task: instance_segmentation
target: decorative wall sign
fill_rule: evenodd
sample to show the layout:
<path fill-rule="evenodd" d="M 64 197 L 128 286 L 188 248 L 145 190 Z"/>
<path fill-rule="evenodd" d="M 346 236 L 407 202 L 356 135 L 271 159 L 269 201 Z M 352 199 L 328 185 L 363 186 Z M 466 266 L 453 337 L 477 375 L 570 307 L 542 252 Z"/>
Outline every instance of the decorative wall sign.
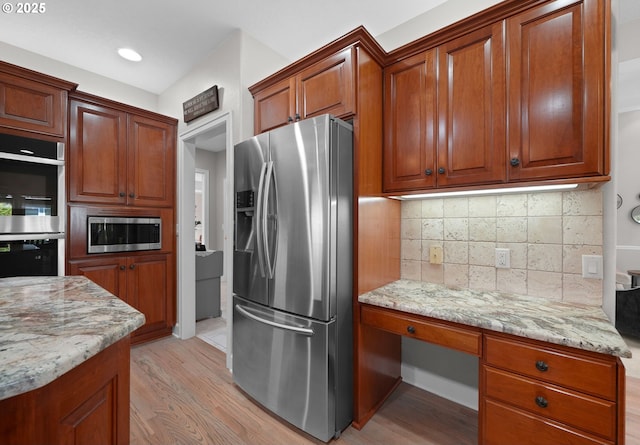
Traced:
<path fill-rule="evenodd" d="M 183 111 L 185 124 L 186 123 L 193 120 L 203 115 L 218 109 L 219 108 L 218 91 L 217 85 L 214 86 L 183 103 Z"/>

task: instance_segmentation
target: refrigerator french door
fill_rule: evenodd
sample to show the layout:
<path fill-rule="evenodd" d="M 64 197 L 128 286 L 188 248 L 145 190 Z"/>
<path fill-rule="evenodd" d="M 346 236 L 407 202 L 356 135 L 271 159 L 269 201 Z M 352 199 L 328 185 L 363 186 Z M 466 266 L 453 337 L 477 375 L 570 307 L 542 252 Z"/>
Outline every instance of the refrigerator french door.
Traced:
<path fill-rule="evenodd" d="M 325 115 L 292 124 L 254 137 L 235 146 L 234 192 L 236 201 L 234 245 L 233 373 L 235 383 L 256 401 L 299 428 L 324 441 L 338 435 L 352 420 L 352 272 L 353 138 L 351 125 L 329 115 Z"/>

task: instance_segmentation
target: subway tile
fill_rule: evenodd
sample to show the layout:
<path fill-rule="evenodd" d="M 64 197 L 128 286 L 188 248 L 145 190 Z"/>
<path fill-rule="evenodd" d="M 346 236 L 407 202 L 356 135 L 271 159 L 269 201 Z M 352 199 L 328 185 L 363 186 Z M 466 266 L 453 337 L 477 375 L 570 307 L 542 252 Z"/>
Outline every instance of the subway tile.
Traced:
<path fill-rule="evenodd" d="M 486 266 L 495 267 L 495 253 L 496 243 L 490 242 L 469 242 L 469 264 L 477 266 Z"/>
<path fill-rule="evenodd" d="M 421 261 L 403 260 L 401 262 L 401 279 L 415 280 L 420 281 L 421 279 Z"/>
<path fill-rule="evenodd" d="M 510 264 L 511 268 L 516 269 L 527 269 L 528 253 L 528 245 L 525 243 L 497 243 L 496 246 L 498 248 L 506 248 L 510 250 Z M 493 260 L 495 265 L 495 252 L 492 254 L 494 255 Z"/>
<path fill-rule="evenodd" d="M 439 284 L 444 284 L 444 265 L 434 265 L 423 261 L 421 264 L 421 281 Z"/>
<path fill-rule="evenodd" d="M 405 219 L 410 218 L 422 218 L 422 210 L 421 212 L 422 205 L 421 201 L 402 201 L 401 206 L 401 218 Z"/>

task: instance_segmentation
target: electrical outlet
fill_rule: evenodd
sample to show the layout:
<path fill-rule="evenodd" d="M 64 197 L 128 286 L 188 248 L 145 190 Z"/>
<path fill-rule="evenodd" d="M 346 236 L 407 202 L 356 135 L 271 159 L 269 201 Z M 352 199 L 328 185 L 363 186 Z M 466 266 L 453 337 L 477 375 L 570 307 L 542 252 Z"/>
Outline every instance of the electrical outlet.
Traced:
<path fill-rule="evenodd" d="M 495 268 L 510 268 L 510 249 L 506 248 L 495 248 Z"/>
<path fill-rule="evenodd" d="M 431 264 L 435 264 L 437 265 L 442 264 L 443 260 L 443 251 L 441 246 L 430 246 L 429 251 L 429 261 Z"/>

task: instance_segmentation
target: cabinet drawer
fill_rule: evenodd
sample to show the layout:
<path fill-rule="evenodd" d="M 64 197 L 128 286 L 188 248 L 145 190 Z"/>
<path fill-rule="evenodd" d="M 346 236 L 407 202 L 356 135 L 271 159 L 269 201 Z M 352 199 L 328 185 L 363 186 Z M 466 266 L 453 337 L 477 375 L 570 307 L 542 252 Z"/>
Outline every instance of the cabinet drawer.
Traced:
<path fill-rule="evenodd" d="M 484 432 L 484 445 L 529 445 L 552 444 L 590 445 L 612 445 L 614 442 L 598 438 L 535 415 L 487 399 L 483 405 L 484 411 L 482 428 Z"/>
<path fill-rule="evenodd" d="M 472 328 L 463 328 L 441 321 L 409 315 L 391 310 L 361 305 L 361 322 L 376 328 L 461 351 L 479 356 L 481 355 L 481 332 Z"/>
<path fill-rule="evenodd" d="M 485 335 L 485 359 L 487 364 L 567 387 L 611 400 L 616 400 L 616 363 L 576 354 L 572 354 L 556 349 Z"/>
<path fill-rule="evenodd" d="M 485 380 L 486 396 L 494 398 L 547 418 L 553 419 L 591 433 L 610 439 L 615 438 L 616 426 L 616 403 L 571 391 L 554 385 L 544 384 L 534 380 L 485 366 L 483 375 Z"/>

